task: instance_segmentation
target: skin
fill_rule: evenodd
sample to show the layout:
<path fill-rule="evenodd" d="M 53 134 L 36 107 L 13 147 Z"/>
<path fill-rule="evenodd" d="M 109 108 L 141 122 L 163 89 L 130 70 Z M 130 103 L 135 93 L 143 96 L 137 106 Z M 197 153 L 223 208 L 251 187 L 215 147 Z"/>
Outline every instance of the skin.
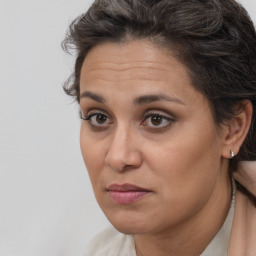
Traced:
<path fill-rule="evenodd" d="M 231 202 L 231 185 L 228 173 L 228 164 L 229 152 L 237 141 L 233 138 L 240 132 L 227 126 L 218 129 L 213 119 L 208 100 L 193 87 L 186 67 L 172 56 L 171 52 L 160 49 L 146 41 L 141 40 L 124 43 L 104 43 L 93 48 L 85 58 L 81 72 L 80 89 L 81 93 L 80 104 L 82 116 L 95 115 L 89 120 L 82 120 L 80 141 L 82 154 L 88 171 L 97 201 L 110 222 L 121 232 L 128 234 L 134 234 L 136 246 L 137 255 L 177 256 L 182 255 L 198 256 L 206 247 L 225 221 Z M 137 202 L 127 205 L 121 205 L 112 201 L 106 188 L 113 183 L 121 184 L 128 183 L 147 189 L 151 192 Z M 134 102 L 137 98 L 146 95 L 164 95 L 159 100 Z M 151 115 L 157 114 L 162 115 L 160 124 L 154 125 Z M 105 119 L 96 114 L 101 113 Z M 173 98 L 166 101 L 165 97 Z"/>

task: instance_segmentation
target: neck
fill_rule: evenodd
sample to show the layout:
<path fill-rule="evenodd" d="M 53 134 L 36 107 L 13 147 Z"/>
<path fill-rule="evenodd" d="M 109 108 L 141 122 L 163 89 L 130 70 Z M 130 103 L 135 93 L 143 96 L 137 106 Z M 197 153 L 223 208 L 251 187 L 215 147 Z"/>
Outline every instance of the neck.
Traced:
<path fill-rule="evenodd" d="M 229 175 L 226 172 L 225 177 L 223 177 L 217 182 L 216 187 L 205 206 L 197 213 L 189 219 L 178 225 L 165 230 L 159 233 L 153 234 L 142 234 L 134 236 L 137 256 L 172 256 L 170 255 L 181 256 L 187 255 L 196 256 L 200 255 L 218 232 L 224 223 L 228 213 L 231 204 L 232 192 L 231 183 Z"/>

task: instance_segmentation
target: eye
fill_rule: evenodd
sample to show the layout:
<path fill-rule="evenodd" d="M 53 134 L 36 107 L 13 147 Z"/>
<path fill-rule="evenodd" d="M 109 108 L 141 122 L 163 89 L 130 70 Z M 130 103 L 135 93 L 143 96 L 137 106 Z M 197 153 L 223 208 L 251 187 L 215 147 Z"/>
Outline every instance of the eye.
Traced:
<path fill-rule="evenodd" d="M 162 115 L 158 113 L 153 113 L 146 115 L 146 116 L 144 120 L 141 124 L 143 126 L 147 126 L 151 128 L 164 128 L 169 126 L 174 120 L 172 118 Z"/>
<path fill-rule="evenodd" d="M 81 119 L 82 119 L 89 122 L 90 124 L 91 125 L 95 127 L 104 127 L 111 123 L 111 122 L 110 118 L 106 115 L 102 113 L 98 112 L 99 113 L 95 113 L 89 114 L 85 116 L 81 115 Z"/>

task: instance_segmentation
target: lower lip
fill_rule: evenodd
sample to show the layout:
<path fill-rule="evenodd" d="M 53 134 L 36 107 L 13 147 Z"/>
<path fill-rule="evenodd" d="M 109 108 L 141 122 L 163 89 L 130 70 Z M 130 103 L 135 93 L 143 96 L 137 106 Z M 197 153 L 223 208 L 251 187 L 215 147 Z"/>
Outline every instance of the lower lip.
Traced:
<path fill-rule="evenodd" d="M 131 204 L 146 196 L 146 195 L 150 193 L 147 191 L 109 191 L 110 198 L 116 203 L 121 204 Z"/>

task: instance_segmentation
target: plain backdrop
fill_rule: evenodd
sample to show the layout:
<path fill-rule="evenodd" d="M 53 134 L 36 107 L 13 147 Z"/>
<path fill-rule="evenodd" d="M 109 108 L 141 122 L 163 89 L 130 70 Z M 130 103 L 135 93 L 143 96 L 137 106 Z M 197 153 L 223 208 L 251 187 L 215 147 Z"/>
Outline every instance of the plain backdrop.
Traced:
<path fill-rule="evenodd" d="M 77 105 L 63 93 L 62 84 L 71 72 L 74 59 L 61 51 L 61 43 L 69 23 L 78 15 L 86 11 L 92 0 L 0 0 L 0 256 L 73 256 L 82 255 L 86 245 L 93 236 L 109 224 L 96 203 L 85 167 L 81 156 L 79 142 L 79 131 L 80 123 Z M 255 23 L 256 19 L 256 0 L 239 0 L 246 7 Z"/>

